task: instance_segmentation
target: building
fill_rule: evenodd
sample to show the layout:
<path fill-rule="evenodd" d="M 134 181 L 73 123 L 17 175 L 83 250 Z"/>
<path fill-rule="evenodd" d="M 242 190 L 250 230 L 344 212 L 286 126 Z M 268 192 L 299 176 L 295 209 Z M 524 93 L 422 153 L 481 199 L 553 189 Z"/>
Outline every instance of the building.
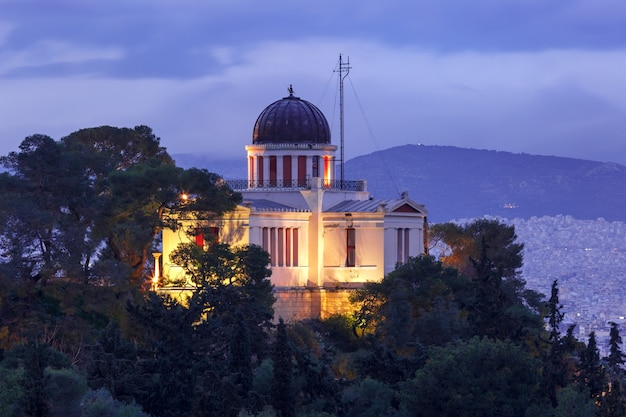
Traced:
<path fill-rule="evenodd" d="M 409 257 L 422 254 L 425 250 L 426 208 L 410 199 L 406 193 L 394 200 L 376 200 L 367 192 L 366 181 L 349 181 L 336 177 L 336 146 L 332 144 L 328 122 L 320 110 L 311 103 L 295 96 L 290 86 L 289 95 L 265 107 L 256 121 L 251 144 L 246 147 L 248 167 L 248 180 L 229 181 L 230 187 L 243 194 L 243 202 L 236 210 L 208 225 L 221 242 L 236 244 L 255 244 L 263 247 L 271 256 L 272 280 L 276 293 L 276 317 L 295 319 L 322 317 L 350 310 L 347 298 L 351 291 L 369 281 L 378 281 Z M 168 278 L 184 278 L 183 270 L 169 261 L 169 255 L 179 243 L 189 239 L 186 235 L 170 230 L 163 230 L 162 274 Z M 194 218 L 191 223 L 203 221 Z"/>

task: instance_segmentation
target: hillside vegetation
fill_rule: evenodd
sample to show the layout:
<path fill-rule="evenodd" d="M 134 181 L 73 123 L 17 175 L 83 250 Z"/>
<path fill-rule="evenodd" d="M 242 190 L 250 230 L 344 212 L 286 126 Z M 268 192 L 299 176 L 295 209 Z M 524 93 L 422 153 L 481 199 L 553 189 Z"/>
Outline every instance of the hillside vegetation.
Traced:
<path fill-rule="evenodd" d="M 130 130 L 105 127 L 80 130 L 58 141 L 42 135 L 27 137 L 18 150 L 0 159 L 7 171 L 0 175 L 0 348 L 0 414 L 8 416 L 219 417 L 271 416 L 288 417 L 416 416 L 431 417 L 624 416 L 623 344 L 617 324 L 612 324 L 608 353 L 601 356 L 594 331 L 589 333 L 582 344 L 573 337 L 573 326 L 565 329 L 557 279 L 552 282 L 548 298 L 528 288 L 520 275 L 524 249 L 513 226 L 483 218 L 463 224 L 437 223 L 430 228 L 431 247 L 441 248 L 439 258 L 423 255 L 398 265 L 393 272 L 353 293 L 354 314 L 287 324 L 273 314 L 274 298 L 268 254 L 257 246 L 234 247 L 214 241 L 202 246 L 191 241 L 178 247 L 173 258 L 192 280 L 188 299 L 176 300 L 151 289 L 150 253 L 158 247 L 158 231 L 164 227 L 179 228 L 179 216 L 200 211 L 218 216 L 240 202 L 240 197 L 208 170 L 177 167 L 149 128 L 142 126 Z M 180 198 L 183 192 L 193 195 L 193 199 Z M 180 233 L 197 233 L 193 227 Z"/>

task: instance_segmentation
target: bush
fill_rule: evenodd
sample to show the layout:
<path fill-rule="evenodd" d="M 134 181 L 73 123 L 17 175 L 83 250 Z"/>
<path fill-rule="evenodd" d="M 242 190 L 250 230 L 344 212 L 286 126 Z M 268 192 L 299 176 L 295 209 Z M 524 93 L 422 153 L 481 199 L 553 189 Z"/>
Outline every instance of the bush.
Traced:
<path fill-rule="evenodd" d="M 45 371 L 45 378 L 46 382 L 45 389 L 50 406 L 51 416 L 65 417 L 76 416 L 80 416 L 80 408 L 81 400 L 87 390 L 87 385 L 84 377 L 73 369 L 57 369 L 47 368 Z"/>
<path fill-rule="evenodd" d="M 13 416 L 17 411 L 17 405 L 19 402 L 22 395 L 22 391 L 20 383 L 23 377 L 23 369 L 10 369 L 0 366 L 0 416 Z"/>
<path fill-rule="evenodd" d="M 106 389 L 102 388 L 95 391 L 88 391 L 81 402 L 82 408 L 82 412 L 81 417 L 150 417 L 137 406 L 133 404 L 124 404 L 112 398 L 111 394 Z"/>

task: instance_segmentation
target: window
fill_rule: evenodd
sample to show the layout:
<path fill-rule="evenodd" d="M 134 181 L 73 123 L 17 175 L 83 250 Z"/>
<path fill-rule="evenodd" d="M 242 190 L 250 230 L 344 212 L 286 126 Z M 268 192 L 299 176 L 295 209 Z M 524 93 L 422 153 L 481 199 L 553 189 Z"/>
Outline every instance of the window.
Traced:
<path fill-rule="evenodd" d="M 210 244 L 214 242 L 219 242 L 219 237 L 220 227 L 210 227 L 196 226 L 194 229 L 193 234 L 195 238 L 195 242 L 197 246 L 204 248 L 206 244 Z"/>
<path fill-rule="evenodd" d="M 285 231 L 285 266 L 290 267 L 292 262 L 291 259 L 291 233 L 292 229 L 290 228 L 286 228 Z"/>
<path fill-rule="evenodd" d="M 269 244 L 269 228 L 265 227 L 263 228 L 262 229 L 262 246 L 265 251 L 269 253 L 271 258 L 271 252 Z"/>
<path fill-rule="evenodd" d="M 356 232 L 354 228 L 346 228 L 346 267 L 354 267 L 356 264 Z"/>
<path fill-rule="evenodd" d="M 292 232 L 292 247 L 291 245 L 292 251 L 292 266 L 296 267 L 297 265 L 298 267 L 298 255 L 299 257 L 298 248 L 298 229 L 293 227 Z"/>
<path fill-rule="evenodd" d="M 210 227 L 209 229 L 211 240 L 211 242 L 218 243 L 220 242 L 219 238 L 220 232 L 220 228 L 218 227 Z"/>
<path fill-rule="evenodd" d="M 263 185 L 264 177 L 264 157 L 262 156 L 258 156 L 257 159 L 258 174 L 258 178 L 257 180 L 259 185 L 261 186 Z"/>
<path fill-rule="evenodd" d="M 277 157 L 275 156 L 270 156 L 269 159 L 269 185 L 273 187 L 277 185 Z"/>
<path fill-rule="evenodd" d="M 299 187 L 304 186 L 306 186 L 306 156 L 298 156 L 298 170 L 297 175 L 298 185 Z"/>
<path fill-rule="evenodd" d="M 330 184 L 331 178 L 331 166 L 332 168 L 331 160 L 330 156 L 325 156 L 324 159 L 324 185 L 325 187 L 329 187 L 331 183 Z"/>
<path fill-rule="evenodd" d="M 409 243 L 410 241 L 410 237 L 409 233 L 410 229 L 406 228 L 398 228 L 397 231 L 397 263 L 404 263 L 408 262 L 409 255 L 410 251 Z"/>
<path fill-rule="evenodd" d="M 291 156 L 283 156 L 283 185 L 290 187 L 292 186 L 292 161 Z"/>
<path fill-rule="evenodd" d="M 282 267 L 283 265 L 284 267 L 284 257 L 285 253 L 284 246 L 284 229 L 282 228 L 278 228 L 277 231 L 277 265 Z"/>
<path fill-rule="evenodd" d="M 204 247 L 204 231 L 202 227 L 201 226 L 197 226 L 194 231 L 196 245 L 200 247 Z"/>
<path fill-rule="evenodd" d="M 264 227 L 262 230 L 262 246 L 265 251 L 269 253 L 270 257 L 270 265 L 273 266 L 283 267 L 298 266 L 298 228 L 272 228 Z"/>
<path fill-rule="evenodd" d="M 270 248 L 268 252 L 269 252 L 271 260 L 271 266 L 276 266 L 277 257 L 276 248 L 277 247 L 276 242 L 277 244 L 276 228 L 271 228 L 269 229 L 270 237 L 269 242 L 270 244 Z"/>

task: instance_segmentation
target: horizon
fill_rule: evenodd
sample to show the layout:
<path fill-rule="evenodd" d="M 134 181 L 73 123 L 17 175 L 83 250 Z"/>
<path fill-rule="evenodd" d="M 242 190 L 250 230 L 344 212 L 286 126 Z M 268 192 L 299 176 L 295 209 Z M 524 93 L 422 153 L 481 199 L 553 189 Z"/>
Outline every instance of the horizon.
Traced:
<path fill-rule="evenodd" d="M 626 163 L 622 163 L 611 161 L 602 161 L 590 159 L 557 155 L 546 155 L 523 152 L 514 152 L 495 149 L 484 149 L 450 145 L 428 144 L 407 144 L 399 144 L 383 149 L 375 150 L 371 152 L 352 156 L 345 161 L 348 162 L 357 158 L 367 156 L 379 152 L 384 152 L 396 148 L 408 146 L 420 146 L 446 148 L 453 148 L 471 151 L 481 151 L 503 153 L 507 153 L 513 155 L 526 155 L 535 157 L 558 158 L 571 159 L 599 163 L 603 164 L 608 163 L 614 163 L 626 167 Z M 168 149 L 168 153 L 173 157 L 177 156 L 186 156 L 194 158 L 202 158 L 208 161 L 223 162 L 230 162 L 241 159 L 245 163 L 245 150 L 241 152 L 243 156 L 213 157 L 209 151 L 200 153 L 196 152 L 181 152 L 171 153 Z"/>

